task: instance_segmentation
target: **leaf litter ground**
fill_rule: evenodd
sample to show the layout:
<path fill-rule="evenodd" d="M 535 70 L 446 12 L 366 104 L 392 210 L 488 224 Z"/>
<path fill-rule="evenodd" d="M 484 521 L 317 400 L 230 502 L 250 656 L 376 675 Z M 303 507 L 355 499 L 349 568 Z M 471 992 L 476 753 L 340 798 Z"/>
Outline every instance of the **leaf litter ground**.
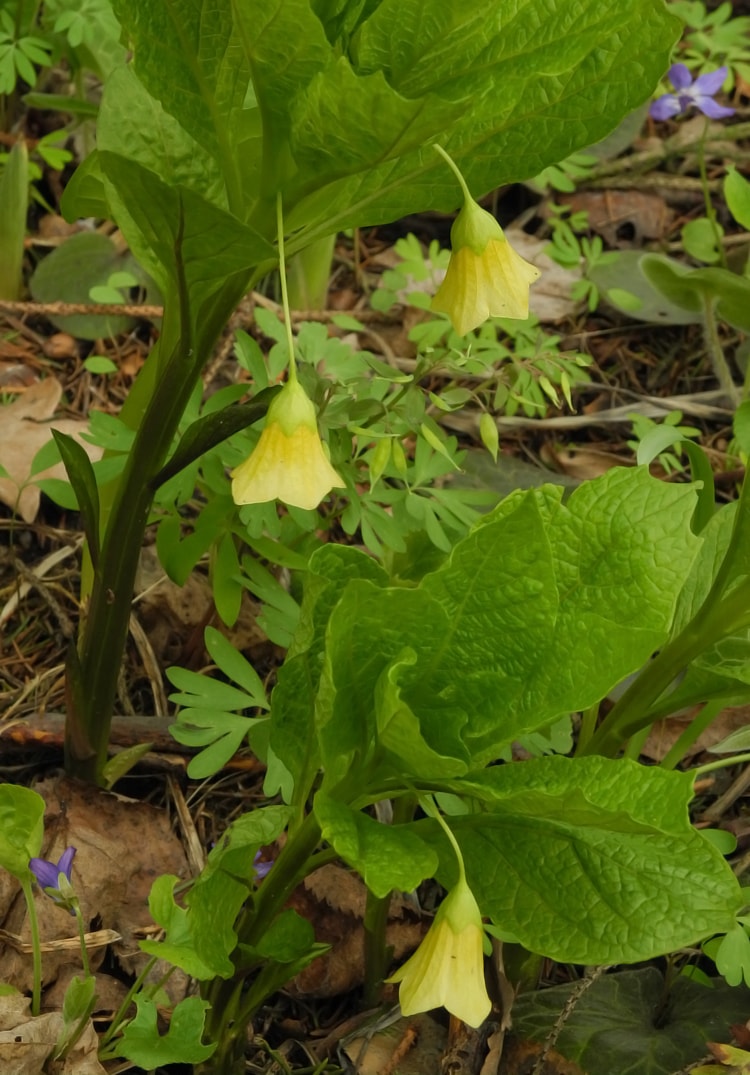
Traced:
<path fill-rule="evenodd" d="M 263 800 L 261 764 L 243 750 L 215 777 L 196 784 L 185 773 L 191 751 L 172 740 L 163 669 L 172 663 L 199 670 L 209 667 L 202 630 L 215 620 L 209 583 L 203 566 L 181 588 L 166 580 L 150 545 L 144 551 L 112 738 L 115 748 L 153 741 L 155 748 L 113 794 L 78 788 L 60 776 L 65 653 L 77 620 L 81 535 L 77 513 L 57 508 L 31 479 L 55 476 L 45 468 L 32 476 L 33 461 L 49 434 L 49 418 L 73 432 L 84 431 L 91 409 L 116 414 L 154 339 L 158 311 L 127 307 L 128 331 L 101 340 L 74 334 L 64 316 L 90 314 L 86 292 L 61 307 L 53 286 L 42 302 L 0 304 L 0 461 L 11 477 L 0 481 L 1 776 L 35 786 L 47 800 L 45 857 L 54 859 L 70 843 L 80 848 L 76 864 L 86 919 L 92 923 L 92 952 L 103 1009 L 95 1014 L 100 1027 L 117 1008 L 141 957 L 136 941 L 153 933 L 146 904 L 150 882 L 164 871 L 187 877 L 200 869 L 206 852 L 233 817 Z M 701 1057 L 706 1039 L 718 1040 L 747 1016 L 747 998 L 741 990 L 714 993 L 712 1008 L 675 994 L 674 1009 L 654 1018 L 664 991 L 665 964 L 604 974 L 589 982 L 583 969 L 543 963 L 539 990 L 526 993 L 514 1010 L 514 1032 L 503 1026 L 490 1038 L 431 1016 L 395 1022 L 361 1011 L 364 891 L 353 875 L 332 864 L 297 892 L 293 903 L 333 948 L 262 1011 L 248 1050 L 249 1072 L 357 1069 L 372 1075 L 449 1071 L 455 1075 L 600 1073 L 669 1075 Z M 531 302 L 538 317 L 562 336 L 560 348 L 588 352 L 594 359 L 592 382 L 576 391 L 577 412 L 501 420 L 501 456 L 496 467 L 477 440 L 477 413 L 455 410 L 441 419 L 470 452 L 460 480 L 503 494 L 547 480 L 572 485 L 634 460 L 628 415 L 657 418 L 677 409 L 701 431 L 701 443 L 711 458 L 719 497 L 731 499 L 742 472 L 738 461 L 728 453 L 732 415 L 715 381 L 698 325 L 637 323 L 603 304 L 591 312 L 569 298 L 577 273 L 549 263 Z M 688 120 L 677 133 L 685 148 L 676 168 L 653 128 L 619 158 L 651 154 L 655 163 L 634 187 L 627 170 L 601 164 L 598 175 L 558 200 L 588 213 L 591 232 L 627 257 L 650 248 L 677 251 L 679 226 L 701 207 L 692 153 L 698 131 Z M 395 262 L 392 243 L 407 232 L 446 243 L 450 220 L 431 214 L 361 234 L 357 248 L 340 239 L 325 312 L 299 312 L 296 321 L 319 320 L 335 335 L 334 315 L 352 312 L 363 325 L 360 344 L 407 372 L 415 365 L 408 332 L 423 315 L 411 306 L 383 315 L 368 306 L 368 293 Z M 697 820 L 723 824 L 739 837 L 738 874 L 750 868 L 743 800 L 750 782 L 747 775 L 724 770 L 705 783 L 697 802 Z M 45 1008 L 54 1014 L 76 963 L 69 916 L 39 896 L 45 956 Z M 0 953 L 4 980 L 29 987 L 28 935 L 17 887 L 0 875 Z M 548 237 L 549 201 L 518 187 L 495 196 L 500 218 L 525 223 L 517 243 L 532 260 L 542 259 Z M 253 331 L 253 309 L 278 309 L 271 291 L 256 294 L 240 308 L 205 375 L 207 395 L 242 375 L 232 351 L 233 330 Z M 257 607 L 247 595 L 231 638 L 270 686 L 283 655 L 257 627 Z M 391 906 L 389 939 L 399 957 L 415 946 L 426 928 L 415 901 L 405 897 Z M 657 725 L 644 747 L 644 756 L 658 763 L 681 732 L 679 717 Z M 29 243 L 34 262 L 43 245 L 60 245 L 70 230 L 53 217 L 40 217 Z M 30 1042 L 36 1032 L 21 1012 L 1 1007 L 0 1029 Z M 748 720 L 745 710 L 727 710 L 710 731 L 715 740 Z M 75 1071 L 96 1071 L 96 1042 L 83 1042 Z M 93 373 L 84 360 L 95 353 L 112 361 L 113 374 Z M 189 986 L 177 973 L 166 986 L 176 1000 Z M 560 1013 L 582 982 L 586 986 L 560 1026 Z M 673 482 L 686 479 L 655 464 L 652 471 Z M 498 952 L 493 962 L 499 992 L 505 980 Z M 741 341 L 728 329 L 723 343 L 731 353 Z M 421 900 L 428 911 L 438 894 L 429 885 Z M 28 1072 L 19 1055 L 12 1058 L 13 1072 Z M 712 741 L 707 737 L 694 746 L 697 759 Z"/>

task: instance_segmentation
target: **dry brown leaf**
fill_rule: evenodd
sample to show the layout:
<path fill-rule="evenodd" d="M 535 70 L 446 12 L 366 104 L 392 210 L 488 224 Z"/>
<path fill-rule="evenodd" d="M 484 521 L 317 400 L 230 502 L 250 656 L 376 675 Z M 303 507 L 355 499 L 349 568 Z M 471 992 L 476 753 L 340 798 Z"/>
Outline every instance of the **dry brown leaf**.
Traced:
<path fill-rule="evenodd" d="M 27 523 L 33 522 L 39 510 L 40 491 L 36 483 L 39 479 L 51 477 L 64 479 L 66 475 L 62 462 L 31 477 L 32 462 L 38 451 L 51 439 L 53 428 L 74 437 L 84 447 L 92 461 L 101 457 L 101 449 L 82 440 L 80 435 L 88 430 L 87 422 L 71 419 L 59 419 L 50 423 L 62 395 L 62 386 L 56 378 L 49 377 L 25 389 L 12 404 L 0 407 L 0 463 L 9 476 L 0 478 L 0 500 L 17 513 Z"/>
<path fill-rule="evenodd" d="M 332 946 L 329 951 L 315 960 L 294 979 L 289 988 L 295 995 L 330 997 L 350 991 L 362 984 L 364 964 L 364 928 L 363 923 L 367 894 L 364 884 L 359 877 L 340 866 L 328 864 L 313 872 L 293 894 L 288 905 L 313 924 L 317 941 Z M 405 899 L 394 895 L 391 901 L 386 937 L 386 944 L 393 948 L 394 960 L 400 960 L 417 946 L 425 933 L 425 928 Z"/>
<path fill-rule="evenodd" d="M 584 448 L 580 449 L 574 448 L 570 450 L 559 448 L 552 444 L 545 444 L 540 454 L 542 461 L 562 473 L 581 481 L 599 477 L 615 467 L 626 465 L 626 461 L 615 453 L 610 451 Z"/>
<path fill-rule="evenodd" d="M 631 190 L 584 191 L 571 195 L 566 200 L 572 212 L 584 211 L 588 213 L 589 227 L 603 237 L 609 246 L 623 248 L 640 247 L 645 240 L 655 240 L 664 238 L 671 225 L 673 213 L 667 206 L 663 197 L 657 194 L 630 189 Z"/>
<path fill-rule="evenodd" d="M 122 939 L 112 946 L 121 964 L 129 970 L 139 969 L 147 957 L 137 947 L 143 928 L 152 925 L 147 902 L 152 882 L 163 873 L 171 873 L 184 878 L 187 874 L 186 858 L 178 837 L 172 831 L 166 813 L 148 805 L 62 778 L 46 781 L 35 788 L 46 799 L 44 857 L 56 862 L 66 846 L 76 846 L 77 852 L 73 865 L 72 880 L 81 905 L 85 927 L 90 928 L 94 919 L 102 928 L 114 930 Z M 76 936 L 75 920 L 36 888 L 35 893 L 42 942 Z M 25 909 L 16 881 L 13 889 L 0 885 L 0 918 L 8 931 L 29 940 Z M 12 945 L 0 945 L 0 961 L 4 980 L 24 992 L 31 988 L 31 960 Z M 53 982 L 64 967 L 80 967 L 80 953 L 75 948 L 46 952 L 43 961 L 44 982 Z M 105 949 L 95 947 L 89 954 L 93 971 L 101 964 Z"/>
<path fill-rule="evenodd" d="M 674 715 L 654 723 L 641 753 L 652 760 L 660 763 L 700 710 L 695 708 L 688 711 Z M 710 725 L 687 751 L 684 759 L 689 760 L 723 740 L 732 732 L 747 726 L 750 721 L 750 706 L 727 707 L 721 711 Z"/>
<path fill-rule="evenodd" d="M 34 1017 L 29 1014 L 30 1002 L 28 998 L 10 995 L 0 997 L 0 1070 L 11 1075 L 38 1075 L 43 1070 L 48 1070 L 45 1063 L 53 1051 L 63 1028 L 63 1020 L 61 1012 L 52 1012 Z M 98 1061 L 98 1037 L 90 1020 L 79 1039 L 64 1061 L 55 1064 L 55 1075 L 106 1075 L 106 1070 Z"/>
<path fill-rule="evenodd" d="M 433 1075 L 442 1069 L 441 1065 L 447 1041 L 446 1027 L 427 1013 L 408 1018 L 401 1018 L 387 1026 L 374 1032 L 360 1034 L 349 1039 L 344 1047 L 346 1055 L 361 1075 L 382 1075 L 386 1072 L 397 1072 L 401 1075 Z"/>

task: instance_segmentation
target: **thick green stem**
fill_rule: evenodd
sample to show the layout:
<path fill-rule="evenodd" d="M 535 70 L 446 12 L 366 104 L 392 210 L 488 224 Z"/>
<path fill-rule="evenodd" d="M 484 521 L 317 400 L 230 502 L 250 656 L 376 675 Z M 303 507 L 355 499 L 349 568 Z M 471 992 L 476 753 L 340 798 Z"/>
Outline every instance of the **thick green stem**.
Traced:
<path fill-rule="evenodd" d="M 180 340 L 173 354 L 170 368 L 157 385 L 135 440 L 116 494 L 95 573 L 90 605 L 78 658 L 71 654 L 69 669 L 70 709 L 66 726 L 66 769 L 69 775 L 100 784 L 107 759 L 108 740 L 117 682 L 127 635 L 132 595 L 142 542 L 154 494 L 149 483 L 165 460 L 197 375 L 175 377 L 180 364 L 187 365 L 189 340 Z"/>
<path fill-rule="evenodd" d="M 202 1071 L 223 1075 L 244 1070 L 242 1066 L 247 1027 L 255 1012 L 268 995 L 268 991 L 253 986 L 245 998 L 242 993 L 245 977 L 253 968 L 241 955 L 239 945 L 251 949 L 256 946 L 287 901 L 293 891 L 309 871 L 312 858 L 321 837 L 320 828 L 314 816 L 310 813 L 294 835 L 290 837 L 278 858 L 257 891 L 252 904 L 237 923 L 238 945 L 235 956 L 236 974 L 229 980 L 216 979 L 206 985 L 204 995 L 211 1005 L 207 1016 L 206 1037 L 220 1045 L 217 1051 L 202 1067 Z M 278 988 L 278 981 L 274 980 L 270 992 Z"/>
<path fill-rule="evenodd" d="M 682 632 L 667 644 L 658 656 L 641 673 L 609 713 L 582 753 L 614 756 L 624 741 L 652 722 L 651 707 L 690 662 L 722 638 L 740 629 L 750 623 L 750 582 L 745 581 L 721 600 L 712 601 L 709 597 L 697 617 L 690 621 Z"/>
<path fill-rule="evenodd" d="M 364 922 L 364 940 L 365 974 L 363 997 L 365 1008 L 373 1007 L 380 1003 L 384 980 L 389 964 L 392 950 L 387 946 L 386 933 L 391 900 L 391 892 L 384 897 L 377 897 L 368 889 Z"/>
<path fill-rule="evenodd" d="M 69 650 L 65 760 L 68 775 L 102 785 L 118 675 L 126 642 L 132 595 L 143 539 L 154 495 L 152 483 L 167 457 L 186 406 L 212 345 L 247 286 L 249 271 L 228 277 L 212 302 L 205 304 L 199 315 L 192 313 L 182 257 L 182 231 L 175 240 L 175 273 L 173 289 L 165 304 L 165 315 L 159 349 L 150 360 L 145 390 L 135 391 L 141 416 L 126 467 L 114 490 L 108 489 L 101 516 L 106 520 L 88 608 L 78 648 Z"/>
<path fill-rule="evenodd" d="M 289 302 L 294 310 L 325 310 L 331 271 L 331 266 L 336 236 L 332 235 L 316 241 L 289 259 L 288 274 Z"/>
<path fill-rule="evenodd" d="M 706 703 L 699 715 L 692 719 L 660 763 L 661 768 L 672 770 L 677 766 L 700 736 L 716 718 L 725 705 L 724 699 L 718 698 Z"/>

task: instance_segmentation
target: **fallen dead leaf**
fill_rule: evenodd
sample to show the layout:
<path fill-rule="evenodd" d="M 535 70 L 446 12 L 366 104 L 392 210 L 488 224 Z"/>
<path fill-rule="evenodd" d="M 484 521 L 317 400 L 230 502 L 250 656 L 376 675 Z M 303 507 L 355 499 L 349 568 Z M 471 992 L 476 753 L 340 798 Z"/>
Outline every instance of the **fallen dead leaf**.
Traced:
<path fill-rule="evenodd" d="M 615 467 L 627 465 L 627 461 L 613 452 L 607 450 L 587 449 L 563 449 L 551 444 L 545 444 L 540 453 L 540 457 L 544 463 L 552 467 L 559 472 L 580 481 L 596 478 L 606 473 Z"/>
<path fill-rule="evenodd" d="M 446 1027 L 427 1013 L 408 1018 L 401 1018 L 380 1029 L 359 1034 L 347 1040 L 342 1049 L 360 1075 L 383 1075 L 397 1072 L 401 1075 L 431 1075 L 443 1069 L 441 1065 L 448 1037 Z"/>
<path fill-rule="evenodd" d="M 589 227 L 603 237 L 609 246 L 616 248 L 640 248 L 644 240 L 657 240 L 665 237 L 671 225 L 673 213 L 667 206 L 663 197 L 657 194 L 632 190 L 585 191 L 570 195 L 566 200 L 572 212 L 583 211 L 588 213 Z"/>
<path fill-rule="evenodd" d="M 315 960 L 296 977 L 288 988 L 291 993 L 300 996 L 331 997 L 350 991 L 362 984 L 364 965 L 364 916 L 367 896 L 364 884 L 359 877 L 338 865 L 328 864 L 310 874 L 292 896 L 288 905 L 313 924 L 317 941 L 331 945 L 330 950 Z M 420 943 L 426 929 L 408 902 L 402 897 L 394 896 L 391 901 L 386 937 L 386 944 L 393 949 L 394 960 L 400 960 Z"/>
<path fill-rule="evenodd" d="M 660 763 L 698 713 L 699 709 L 690 710 L 653 723 L 649 736 L 641 750 L 642 754 L 654 761 Z M 727 707 L 718 714 L 715 719 L 691 746 L 685 755 L 685 759 L 689 760 L 723 740 L 732 732 L 750 724 L 750 706 Z"/>
<path fill-rule="evenodd" d="M 7 473 L 8 477 L 0 477 L 0 500 L 17 513 L 27 523 L 33 522 L 38 512 L 41 494 L 36 482 L 43 478 L 52 477 L 64 479 L 66 475 L 62 462 L 31 477 L 32 463 L 38 451 L 51 439 L 53 428 L 74 437 L 84 448 L 93 461 L 101 457 L 101 449 L 82 440 L 80 435 L 88 430 L 88 423 L 73 419 L 59 419 L 50 423 L 62 395 L 62 386 L 56 378 L 49 377 L 24 390 L 14 402 L 0 408 L 0 464 Z"/>
<path fill-rule="evenodd" d="M 51 1012 L 34 1017 L 29 1013 L 30 1003 L 28 998 L 15 995 L 0 997 L 0 1070 L 11 1075 L 35 1075 L 50 1069 L 44 1065 L 53 1052 L 63 1027 L 63 1018 L 61 1012 Z M 98 1037 L 90 1019 L 82 1034 L 66 1058 L 54 1065 L 55 1075 L 106 1075 L 106 1070 L 98 1061 Z"/>
<path fill-rule="evenodd" d="M 46 780 L 35 788 L 46 801 L 44 857 L 56 862 L 66 846 L 77 847 L 72 876 L 87 931 L 95 920 L 97 926 L 114 931 L 121 939 L 110 946 L 122 966 L 129 971 L 140 969 L 147 957 L 137 947 L 143 928 L 152 925 L 147 902 L 152 882 L 164 872 L 187 877 L 186 857 L 178 837 L 171 830 L 168 815 L 152 806 L 63 778 Z M 76 936 L 75 920 L 36 887 L 35 894 L 42 942 L 46 943 Z M 25 907 L 16 881 L 3 884 L 4 870 L 0 874 L 0 917 L 6 930 L 28 942 L 28 928 Z M 23 992 L 30 991 L 32 971 L 30 959 L 14 945 L 0 943 L 0 962 L 3 979 Z M 43 963 L 44 982 L 51 983 L 67 967 L 81 968 L 78 945 L 45 952 Z M 94 947 L 89 954 L 93 972 L 100 966 L 106 949 Z"/>

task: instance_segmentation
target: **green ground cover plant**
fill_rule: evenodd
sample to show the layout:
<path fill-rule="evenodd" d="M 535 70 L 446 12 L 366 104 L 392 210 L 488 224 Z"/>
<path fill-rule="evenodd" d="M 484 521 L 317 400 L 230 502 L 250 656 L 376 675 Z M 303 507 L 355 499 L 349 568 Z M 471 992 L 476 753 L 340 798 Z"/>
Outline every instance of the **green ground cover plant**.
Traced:
<path fill-rule="evenodd" d="M 322 952 L 311 925 L 286 904 L 312 869 L 342 860 L 367 885 L 365 995 L 377 999 L 385 979 L 397 983 L 406 1015 L 441 1005 L 474 1027 L 492 1010 L 481 967 L 492 938 L 539 955 L 586 965 L 638 963 L 703 941 L 730 983 L 749 978 L 746 897 L 724 855 L 728 843 L 689 821 L 697 771 L 645 765 L 619 753 L 659 717 L 694 704 L 747 698 L 750 661 L 750 482 L 736 503 L 715 510 L 713 483 L 691 445 L 692 483 L 658 482 L 643 466 L 615 469 L 563 498 L 559 485 L 515 492 L 491 506 L 434 484 L 461 456 L 432 416 L 420 379 L 434 363 L 487 376 L 474 395 L 484 407 L 535 408 L 584 381 L 583 361 L 551 351 L 522 365 L 536 326 L 525 322 L 535 269 L 517 255 L 493 217 L 473 199 L 500 183 L 536 175 L 597 141 L 648 99 L 666 69 L 681 26 L 660 0 L 489 3 L 476 10 L 457 0 L 117 1 L 112 5 L 134 57 L 108 74 L 97 122 L 97 148 L 79 167 L 65 192 L 65 213 L 114 219 L 164 298 L 161 334 L 119 415 L 93 430 L 108 450 L 96 469 L 73 438 L 55 436 L 85 530 L 84 614 L 67 662 L 66 769 L 75 778 L 110 787 L 143 750 L 109 756 L 109 732 L 137 565 L 147 524 L 159 522 L 157 544 L 173 578 L 183 579 L 210 547 L 216 607 L 232 623 L 244 587 L 266 600 L 265 627 L 287 652 L 270 697 L 253 666 L 211 628 L 204 639 L 222 678 L 172 668 L 177 739 L 204 748 L 192 762 L 192 775 L 210 777 L 246 739 L 265 764 L 268 804 L 234 819 L 189 884 L 168 873 L 153 882 L 149 906 L 163 937 L 141 941 L 141 950 L 194 978 L 200 991 L 175 1005 L 166 1034 L 157 1024 L 159 990 L 141 973 L 101 1042 L 100 1060 L 123 1058 L 146 1070 L 176 1062 L 218 1075 L 244 1071 L 247 1028 L 263 1003 Z M 446 316 L 421 324 L 417 370 L 407 376 L 330 341 L 311 323 L 292 336 L 286 260 L 339 230 L 458 205 L 450 259 L 433 305 Z M 21 883 L 35 935 L 32 880 L 81 924 L 71 847 L 56 863 L 41 860 L 43 801 L 28 788 L 1 785 L 0 864 Z M 267 360 L 251 337 L 239 338 L 239 356 L 254 380 L 202 402 L 199 375 L 241 296 L 279 265 L 283 316 L 259 319 L 273 346 Z M 433 877 L 448 893 L 422 945 L 391 978 L 384 928 L 391 896 Z M 674 301 L 731 311 L 746 278 L 715 267 L 688 273 L 662 268 L 656 283 Z M 96 993 L 82 937 L 83 975 L 70 984 L 55 1059 L 64 1059 L 87 1024 Z M 295 573 L 294 597 L 274 581 L 263 559 Z M 602 249 L 569 231 L 578 256 L 601 265 Z M 33 1012 L 40 1010 L 39 936 L 35 937 Z M 572 714 L 580 714 L 574 757 L 563 756 Z M 456 383 L 434 402 L 445 410 L 464 400 Z M 362 547 L 322 540 L 337 524 Z M 504 764 L 519 741 L 530 747 L 528 760 Z M 182 510 L 198 497 L 203 510 L 184 527 Z M 284 836 L 270 868 L 260 851 Z M 631 684 L 608 711 L 604 701 L 628 678 Z M 588 283 L 580 292 L 594 308 L 599 294 Z M 497 441 L 484 422 L 483 441 L 496 454 Z"/>

